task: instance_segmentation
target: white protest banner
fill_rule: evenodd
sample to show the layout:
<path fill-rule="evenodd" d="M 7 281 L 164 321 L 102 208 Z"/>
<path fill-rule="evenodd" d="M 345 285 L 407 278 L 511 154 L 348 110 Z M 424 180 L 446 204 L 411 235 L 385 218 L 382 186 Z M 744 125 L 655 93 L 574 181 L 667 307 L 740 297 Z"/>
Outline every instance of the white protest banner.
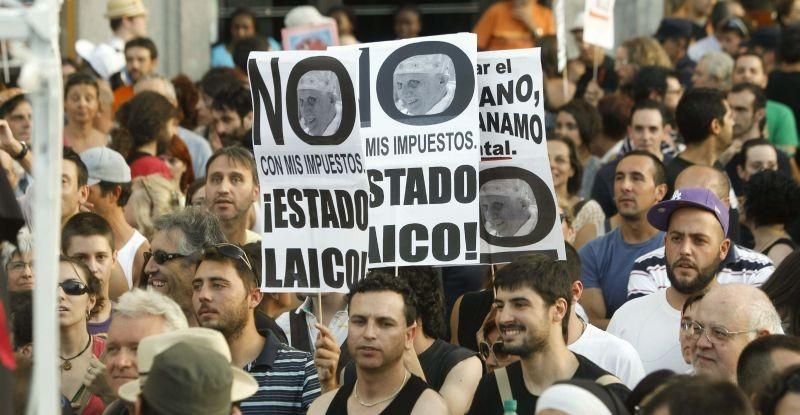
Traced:
<path fill-rule="evenodd" d="M 612 49 L 614 46 L 614 6 L 615 0 L 586 0 L 584 15 L 585 16 L 583 38 L 585 42 L 602 47 L 606 49 Z"/>
<path fill-rule="evenodd" d="M 544 95 L 540 48 L 483 52 L 478 53 L 478 84 L 481 89 L 480 99 L 481 157 L 480 171 L 481 239 L 481 262 L 489 264 L 510 262 L 518 255 L 531 252 L 543 253 L 559 259 L 565 259 L 565 248 L 559 219 L 547 150 L 544 121 Z"/>
<path fill-rule="evenodd" d="M 473 33 L 458 34 L 365 44 L 345 47 L 354 50 L 360 49 L 360 94 L 361 134 L 364 141 L 371 195 L 370 206 L 370 237 L 369 266 L 440 265 L 474 264 L 478 262 L 478 212 L 477 188 L 479 158 L 478 100 L 475 73 L 477 38 Z"/>
<path fill-rule="evenodd" d="M 262 292 L 348 292 L 351 286 L 365 275 L 368 255 L 368 189 L 362 143 L 359 133 L 358 88 L 358 51 L 339 50 L 324 52 L 252 52 L 247 63 L 253 100 L 253 133 L 254 151 L 259 177 L 264 214 L 262 274 Z"/>

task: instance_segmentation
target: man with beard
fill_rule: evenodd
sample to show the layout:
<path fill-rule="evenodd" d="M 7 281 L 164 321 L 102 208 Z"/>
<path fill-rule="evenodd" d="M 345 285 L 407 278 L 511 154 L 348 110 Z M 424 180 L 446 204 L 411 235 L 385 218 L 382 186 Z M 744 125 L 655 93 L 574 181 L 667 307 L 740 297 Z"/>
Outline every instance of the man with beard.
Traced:
<path fill-rule="evenodd" d="M 181 211 L 160 216 L 153 221 L 155 232 L 150 245 L 151 251 L 145 253 L 145 284 L 152 289 L 168 296 L 180 306 L 191 326 L 197 326 L 198 324 L 192 302 L 192 291 L 191 282 L 195 272 L 197 258 L 195 254 L 207 244 L 216 244 L 226 241 L 215 216 L 200 207 L 188 207 Z"/>
<path fill-rule="evenodd" d="M 664 197 L 666 191 L 664 166 L 658 158 L 649 152 L 636 150 L 621 157 L 617 164 L 614 179 L 614 194 L 621 225 L 609 233 L 586 244 L 579 251 L 582 266 L 581 280 L 585 288 L 581 302 L 592 325 L 605 329 L 609 320 L 616 310 L 625 303 L 627 296 L 628 277 L 635 258 L 658 247 L 663 244 L 663 234 L 649 224 L 646 218 L 647 211 Z"/>
<path fill-rule="evenodd" d="M 220 93 L 214 98 L 211 109 L 212 123 L 209 138 L 213 150 L 234 145 L 240 145 L 246 148 L 252 149 L 251 131 L 253 119 L 252 103 L 249 90 L 238 83 Z"/>
<path fill-rule="evenodd" d="M 341 121 L 341 106 L 338 81 L 334 73 L 330 71 L 315 70 L 308 72 L 300 78 L 297 88 L 299 113 L 302 127 L 305 132 L 312 136 L 330 136 L 337 130 Z"/>
<path fill-rule="evenodd" d="M 658 291 L 651 295 L 631 300 L 619 309 L 609 324 L 607 331 L 629 342 L 636 348 L 648 373 L 661 369 L 670 369 L 678 373 L 684 373 L 690 369 L 683 359 L 679 336 L 682 306 L 689 297 L 703 291 L 716 282 L 716 276 L 720 265 L 730 251 L 731 241 L 725 237 L 728 226 L 728 209 L 712 191 L 699 188 L 681 188 L 675 191 L 672 199 L 657 204 L 648 211 L 647 220 L 656 228 L 666 232 L 664 239 L 666 257 L 665 270 L 671 284 L 667 289 Z"/>
<path fill-rule="evenodd" d="M 716 278 L 719 283 L 741 283 L 758 286 L 762 285 L 770 276 L 774 270 L 773 262 L 764 255 L 732 243 L 731 249 L 716 271 Z M 645 254 L 635 260 L 628 283 L 628 298 L 630 299 L 654 293 L 670 286 L 671 282 L 667 274 L 667 261 L 664 248 L 662 247 Z M 679 175 L 675 182 L 677 188 L 701 188 L 710 189 L 723 204 L 727 211 L 730 206 L 730 185 L 727 177 L 724 172 L 715 168 L 706 166 L 690 166 Z"/>
<path fill-rule="evenodd" d="M 260 331 L 256 328 L 254 311 L 262 299 L 261 284 L 244 252 L 237 246 L 226 243 L 207 246 L 203 251 L 192 284 L 193 292 L 192 301 L 200 326 L 218 331 L 223 334 L 230 348 L 233 366 L 244 369 L 257 380 L 259 387 L 258 392 L 240 403 L 242 414 L 305 414 L 310 404 L 320 393 L 320 386 L 313 358 L 309 353 L 296 350 L 280 342 L 270 330 Z"/>
<path fill-rule="evenodd" d="M 498 237 L 526 236 L 532 232 L 537 220 L 538 210 L 530 186 L 521 179 L 498 179 L 489 182 L 481 187 L 480 191 L 481 209 L 484 223 L 488 233 Z"/>
<path fill-rule="evenodd" d="M 621 381 L 584 357 L 569 350 L 566 344 L 566 322 L 570 314 L 572 296 L 570 279 L 563 276 L 571 274 L 566 261 L 555 261 L 541 254 L 522 256 L 496 272 L 494 283 L 496 294 L 494 304 L 497 311 L 495 321 L 500 331 L 505 352 L 520 356 L 521 360 L 484 376 L 477 389 L 469 414 L 487 415 L 504 413 L 504 401 L 514 399 L 517 403 L 516 412 L 522 414 L 534 413 L 539 394 L 558 381 L 572 379 L 586 379 L 605 386 L 608 392 L 625 401 L 630 391 Z"/>
<path fill-rule="evenodd" d="M 411 56 L 398 64 L 394 74 L 396 107 L 404 114 L 413 116 L 422 115 L 433 115 L 441 113 L 448 108 L 453 99 L 455 88 L 455 81 L 451 82 L 451 61 L 446 55 L 437 54 Z"/>
<path fill-rule="evenodd" d="M 413 342 L 419 328 L 415 323 L 417 316 L 414 297 L 406 280 L 396 277 L 392 274 L 380 271 L 371 271 L 369 275 L 355 284 L 347 297 L 350 320 L 348 325 L 347 348 L 356 363 L 357 382 L 346 383 L 341 387 L 322 395 L 309 409 L 308 414 L 414 414 L 437 415 L 449 413 L 445 401 L 421 379 L 411 374 L 404 364 L 405 355 L 414 353 Z"/>
<path fill-rule="evenodd" d="M 222 148 L 216 152 L 208 159 L 205 191 L 208 208 L 218 218 L 224 234 L 228 242 L 242 246 L 249 243 L 260 242 L 260 235 L 248 229 L 248 212 L 258 199 L 259 188 L 257 168 L 252 154 L 242 147 L 234 146 Z"/>

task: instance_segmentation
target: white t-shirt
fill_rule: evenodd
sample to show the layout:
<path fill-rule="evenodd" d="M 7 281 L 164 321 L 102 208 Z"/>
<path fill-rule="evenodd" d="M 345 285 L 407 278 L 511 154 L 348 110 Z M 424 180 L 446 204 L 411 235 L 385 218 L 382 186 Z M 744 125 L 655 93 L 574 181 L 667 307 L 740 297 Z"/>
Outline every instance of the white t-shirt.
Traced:
<path fill-rule="evenodd" d="M 607 328 L 608 332 L 630 343 L 638 352 L 647 374 L 660 369 L 670 369 L 678 373 L 685 373 L 692 367 L 684 362 L 679 341 L 680 319 L 680 312 L 669 305 L 666 298 L 667 290 L 662 290 L 655 293 L 628 301 L 615 312 Z"/>
<path fill-rule="evenodd" d="M 603 369 L 616 376 L 629 388 L 633 389 L 645 375 L 644 367 L 637 351 L 631 344 L 588 323 L 583 333 L 576 341 L 568 345 L 568 349 L 584 356 Z"/>
<path fill-rule="evenodd" d="M 132 287 L 133 281 L 133 266 L 136 254 L 141 245 L 147 240 L 138 230 L 134 230 L 134 232 L 130 239 L 126 242 L 124 246 L 117 251 L 117 259 L 122 269 L 128 284 L 128 287 Z"/>

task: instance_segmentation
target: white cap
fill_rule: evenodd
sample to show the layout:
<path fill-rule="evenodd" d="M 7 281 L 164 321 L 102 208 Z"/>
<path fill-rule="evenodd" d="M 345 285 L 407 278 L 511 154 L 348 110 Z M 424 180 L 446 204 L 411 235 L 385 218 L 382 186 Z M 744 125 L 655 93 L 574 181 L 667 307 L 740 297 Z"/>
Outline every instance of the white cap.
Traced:
<path fill-rule="evenodd" d="M 88 62 L 91 67 L 104 79 L 108 79 L 114 74 L 122 70 L 125 66 L 125 59 L 124 54 L 114 49 L 111 45 L 104 43 L 96 45 L 89 41 L 84 39 L 79 39 L 75 45 L 75 49 L 78 55 L 83 59 Z"/>
<path fill-rule="evenodd" d="M 80 153 L 80 157 L 88 171 L 88 185 L 93 185 L 102 181 L 116 183 L 126 183 L 131 182 L 131 171 L 123 156 L 119 153 L 107 147 L 93 147 Z"/>
<path fill-rule="evenodd" d="M 327 23 L 333 20 L 332 18 L 324 16 L 313 6 L 307 5 L 302 6 L 298 6 L 291 9 L 284 18 L 284 26 L 288 28 L 300 26 L 318 25 Z"/>
<path fill-rule="evenodd" d="M 427 55 L 419 55 L 410 57 L 404 60 L 399 63 L 395 72 L 395 75 L 404 74 L 423 73 L 430 74 L 441 74 L 448 73 L 448 59 L 446 55 L 440 54 L 429 54 Z"/>
<path fill-rule="evenodd" d="M 570 32 L 578 30 L 582 30 L 584 29 L 584 25 L 585 15 L 584 11 L 582 11 L 578 13 L 569 29 Z"/>

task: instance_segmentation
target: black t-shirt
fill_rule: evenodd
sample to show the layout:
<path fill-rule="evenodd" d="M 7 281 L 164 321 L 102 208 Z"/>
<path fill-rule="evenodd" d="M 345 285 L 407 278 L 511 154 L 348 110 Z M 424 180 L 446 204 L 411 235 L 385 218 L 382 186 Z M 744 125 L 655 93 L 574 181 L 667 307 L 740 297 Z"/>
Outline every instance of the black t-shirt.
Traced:
<path fill-rule="evenodd" d="M 503 406 L 498 389 L 495 374 L 491 373 L 482 378 L 475 393 L 471 407 L 468 414 L 473 415 L 482 415 L 503 414 Z M 517 403 L 517 414 L 533 414 L 539 397 L 530 393 L 525 386 L 523 377 L 521 361 L 517 361 L 506 367 L 512 394 Z M 579 354 L 574 354 L 578 360 L 578 367 L 572 379 L 584 379 L 593 381 L 609 373 Z M 631 392 L 622 382 L 604 386 L 624 403 Z"/>
<path fill-rule="evenodd" d="M 426 379 L 426 383 L 434 390 L 438 392 L 452 368 L 460 362 L 476 355 L 476 353 L 468 349 L 455 345 L 451 344 L 440 339 L 436 339 L 432 345 L 422 353 L 417 356 Z M 351 360 L 345 368 L 344 383 L 349 384 L 354 383 L 357 378 L 354 362 Z"/>

